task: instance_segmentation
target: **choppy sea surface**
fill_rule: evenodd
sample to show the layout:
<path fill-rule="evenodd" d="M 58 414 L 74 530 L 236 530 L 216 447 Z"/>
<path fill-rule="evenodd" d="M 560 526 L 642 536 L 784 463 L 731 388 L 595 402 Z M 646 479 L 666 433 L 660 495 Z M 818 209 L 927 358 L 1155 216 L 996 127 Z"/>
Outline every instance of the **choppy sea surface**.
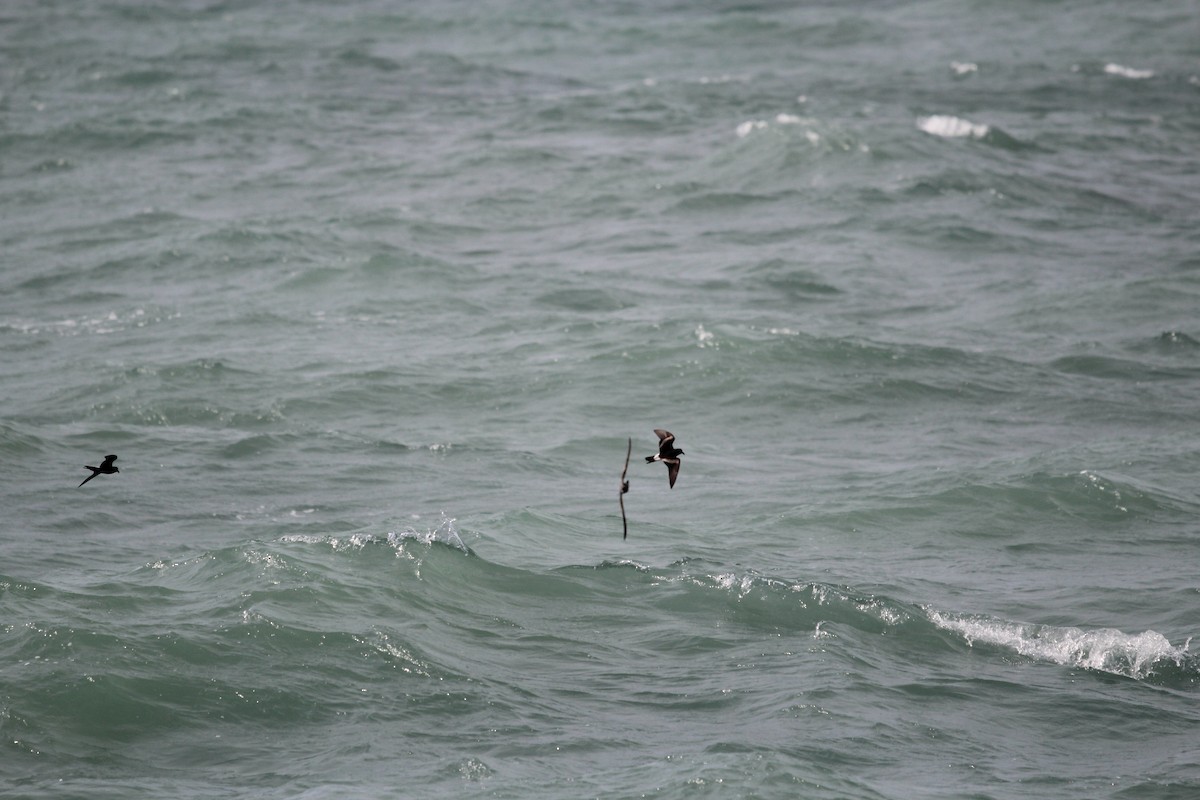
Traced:
<path fill-rule="evenodd" d="M 1193 2 L 515 2 L 13 0 L 0 11 L 0 796 L 15 798 L 910 798 L 1191 800 L 1200 790 L 1200 290 L 1200 4 Z M 652 429 L 668 428 L 686 454 L 671 490 Z M 617 488 L 630 437 L 628 537 L 623 539 Z M 110 452 L 121 472 L 77 485 Z"/>

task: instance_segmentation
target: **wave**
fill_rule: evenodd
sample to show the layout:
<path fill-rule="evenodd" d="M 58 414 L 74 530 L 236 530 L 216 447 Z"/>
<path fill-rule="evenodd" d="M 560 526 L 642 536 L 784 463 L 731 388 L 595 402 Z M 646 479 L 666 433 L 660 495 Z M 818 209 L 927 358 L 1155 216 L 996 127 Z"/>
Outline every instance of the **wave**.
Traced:
<path fill-rule="evenodd" d="M 435 737 L 481 717 L 504 731 L 537 731 L 599 708 L 667 716 L 713 712 L 722 720 L 760 713 L 779 714 L 780 697 L 809 696 L 796 712 L 826 714 L 820 700 L 848 683 L 884 699 L 899 676 L 916 675 L 931 692 L 946 691 L 947 684 L 976 679 L 985 658 L 988 683 L 1022 681 L 1019 659 L 1191 693 L 1200 683 L 1200 658 L 1153 630 L 1137 633 L 1024 623 L 909 604 L 888 594 L 829 583 L 773 577 L 692 558 L 656 567 L 625 558 L 542 570 L 494 563 L 470 548 L 452 518 L 443 515 L 433 527 L 410 526 L 383 534 L 360 531 L 334 535 L 293 533 L 157 562 L 83 587 L 61 587 L 0 575 L 0 659 L 14 666 L 0 690 L 0 730 L 13 753 L 65 762 L 154 739 L 190 748 L 198 741 L 224 743 L 242 759 L 260 735 L 276 742 L 282 731 L 312 731 L 324 738 L 331 726 L 385 725 Z M 1064 673 L 1057 679 L 1066 694 L 1078 675 Z"/>
<path fill-rule="evenodd" d="M 6 610 L 0 658 L 27 666 L 21 680 L 51 686 L 20 707 L 33 729 L 85 707 L 91 736 L 135 736 L 135 730 L 171 729 L 178 714 L 201 726 L 215 717 L 250 723 L 301 723 L 343 712 L 371 715 L 371 707 L 356 704 L 360 686 L 401 685 L 411 702 L 443 702 L 449 689 L 475 693 L 484 679 L 492 701 L 525 707 L 532 702 L 524 676 L 536 665 L 543 675 L 587 673 L 599 685 L 618 678 L 631 660 L 683 665 L 781 640 L 790 653 L 805 643 L 887 677 L 894 664 L 919 664 L 924 671 L 971 671 L 970 657 L 1000 654 L 995 670 L 1021 658 L 1185 691 L 1200 686 L 1200 658 L 1153 629 L 1139 633 L 1026 623 L 914 604 L 885 593 L 830 583 L 782 578 L 690 558 L 659 567 L 627 559 L 535 569 L 492 562 L 470 547 L 454 519 L 443 514 L 434 524 L 409 526 L 387 532 L 295 533 L 146 564 L 132 572 L 80 587 L 66 588 L 0 575 L 0 602 Z"/>
<path fill-rule="evenodd" d="M 810 629 L 814 640 L 829 636 L 842 625 L 861 632 L 893 636 L 915 647 L 926 644 L 929 627 L 951 633 L 969 648 L 988 645 L 1034 660 L 1176 688 L 1193 688 L 1200 683 L 1200 656 L 1189 652 L 1191 637 L 1178 647 L 1154 630 L 1131 634 L 1110 628 L 1088 629 L 1016 622 L 985 616 L 942 611 L 930 606 L 911 605 L 887 596 L 860 592 L 849 587 L 807 582 L 796 583 L 752 574 L 714 573 L 658 579 L 670 584 L 680 582 L 695 588 L 699 593 L 721 597 L 744 622 L 780 629 Z M 909 652 L 906 657 L 934 658 L 928 650 L 924 654 Z"/>
<path fill-rule="evenodd" d="M 944 138 L 969 138 L 982 139 L 987 135 L 990 129 L 988 125 L 975 123 L 964 119 L 949 115 L 934 115 L 918 119 L 917 127 L 925 133 Z"/>
<path fill-rule="evenodd" d="M 931 115 L 917 119 L 916 127 L 924 133 L 940 138 L 951 139 L 968 139 L 977 140 L 1003 149 L 1016 151 L 1032 149 L 1034 145 L 1016 138 L 998 127 L 973 121 L 952 115 Z"/>
<path fill-rule="evenodd" d="M 939 628 L 958 634 L 971 648 L 977 644 L 990 645 L 1009 650 L 1026 657 L 1095 672 L 1109 673 L 1141 681 L 1156 682 L 1165 679 L 1173 683 L 1181 677 L 1194 684 L 1200 677 L 1200 659 L 1189 651 L 1191 639 L 1176 647 L 1164 636 L 1152 630 L 1131 635 L 1115 629 L 1084 630 L 1079 628 L 1011 622 L 983 616 L 946 613 L 930 608 L 926 612 L 930 621 Z"/>
<path fill-rule="evenodd" d="M 926 497 L 919 504 L 920 508 L 994 509 L 1007 514 L 1026 512 L 1036 515 L 1048 512 L 1073 518 L 1099 522 L 1113 521 L 1129 515 L 1145 518 L 1156 518 L 1160 515 L 1177 515 L 1189 517 L 1197 512 L 1197 503 L 1192 499 L 1159 487 L 1147 485 L 1121 475 L 1112 475 L 1085 469 L 1077 472 L 1059 473 L 1036 471 L 1005 476 L 987 476 L 986 480 L 969 482 Z M 903 504 L 888 504 L 877 511 L 882 516 L 896 512 Z"/>
<path fill-rule="evenodd" d="M 399 531 L 390 531 L 384 536 L 368 533 L 354 533 L 343 537 L 322 535 L 294 534 L 285 535 L 278 540 L 283 543 L 298 543 L 327 545 L 335 551 L 351 549 L 361 550 L 371 545 L 385 545 L 399 552 L 410 542 L 431 546 L 435 544 L 454 548 L 468 555 L 475 555 L 465 543 L 455 525 L 456 520 L 447 516 L 443 513 L 438 524 L 423 531 L 411 526 Z"/>
<path fill-rule="evenodd" d="M 1050 364 L 1051 368 L 1066 373 L 1101 379 L 1120 380 L 1140 383 L 1156 381 L 1192 380 L 1200 376 L 1200 369 L 1186 366 L 1166 366 L 1135 360 L 1114 357 L 1093 355 L 1072 355 L 1056 359 Z"/>
<path fill-rule="evenodd" d="M 131 308 L 117 308 L 100 314 L 37 319 L 25 318 L 11 319 L 0 329 L 31 336 L 54 335 L 66 337 L 73 336 L 103 335 L 152 326 L 179 318 L 181 314 L 163 308 L 138 306 Z M 123 299 L 116 295 L 105 295 L 98 297 L 73 297 L 71 302 L 86 302 L 98 299 L 108 301 L 119 301 Z"/>
<path fill-rule="evenodd" d="M 0 422 L 0 454 L 13 460 L 41 454 L 48 446 L 46 440 L 36 434 L 26 426 L 10 422 Z"/>
<path fill-rule="evenodd" d="M 1189 652 L 1191 638 L 1178 646 L 1154 630 L 1130 634 L 1110 628 L 1088 629 L 1011 621 L 984 615 L 965 614 L 912 603 L 843 585 L 782 579 L 753 572 L 720 569 L 702 560 L 685 560 L 660 568 L 629 560 L 604 561 L 595 565 L 568 565 L 542 572 L 488 562 L 465 544 L 452 519 L 444 517 L 436 527 L 423 531 L 411 528 L 382 537 L 360 534 L 343 537 L 288 536 L 279 542 L 313 544 L 341 553 L 383 546 L 415 564 L 413 575 L 422 581 L 444 582 L 443 588 L 452 594 L 467 590 L 489 599 L 490 614 L 514 604 L 527 609 L 552 600 L 588 607 L 623 602 L 667 616 L 678 615 L 702 628 L 723 619 L 736 625 L 742 633 L 800 634 L 818 641 L 844 629 L 870 635 L 883 635 L 905 643 L 906 657 L 933 661 L 928 634 L 937 631 L 952 633 L 955 641 L 974 649 L 986 645 L 1039 661 L 1161 685 L 1183 688 L 1200 684 L 1200 658 Z M 721 647 L 721 641 L 685 637 L 677 642 L 657 642 L 658 647 Z M 484 610 L 458 597 L 452 604 L 473 616 Z"/>
<path fill-rule="evenodd" d="M 795 629 L 811 627 L 813 638 L 821 638 L 840 625 L 868 633 L 899 634 L 900 640 L 918 641 L 926 624 L 954 634 L 969 647 L 984 644 L 1009 650 L 1031 659 L 1158 684 L 1194 687 L 1200 680 L 1200 657 L 1189 652 L 1190 638 L 1177 647 L 1155 630 L 1129 634 L 1113 629 L 1086 629 L 1022 623 L 984 616 L 944 612 L 929 606 L 913 606 L 887 596 L 860 592 L 849 587 L 807 582 L 796 583 L 757 575 L 721 572 L 664 579 L 666 583 L 682 582 L 703 592 L 720 596 L 750 621 Z"/>
<path fill-rule="evenodd" d="M 781 112 L 769 118 L 743 120 L 730 126 L 730 137 L 727 143 L 677 173 L 669 181 L 655 180 L 656 191 L 661 188 L 674 201 L 673 212 L 732 212 L 784 201 L 800 201 L 808 195 L 798 188 L 797 180 L 809 183 L 814 166 L 829 163 L 862 163 L 872 159 L 872 150 L 857 132 L 825 120 Z"/>

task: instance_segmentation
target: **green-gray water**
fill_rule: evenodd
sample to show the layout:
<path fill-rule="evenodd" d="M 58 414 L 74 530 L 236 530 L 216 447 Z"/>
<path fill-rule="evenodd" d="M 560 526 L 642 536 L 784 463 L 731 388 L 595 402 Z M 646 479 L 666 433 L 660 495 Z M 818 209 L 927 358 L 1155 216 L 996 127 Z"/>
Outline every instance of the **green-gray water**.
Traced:
<path fill-rule="evenodd" d="M 559 3 L 78 2 L 21 0 L 0 8 L 0 796 L 19 798 L 696 798 L 1191 800 L 1200 790 L 1197 633 L 1200 628 L 1200 53 L 1197 2 Z M 674 490 L 653 454 L 660 426 L 687 452 Z M 629 539 L 622 541 L 617 484 L 630 435 Z M 77 485 L 110 452 L 122 471 Z"/>

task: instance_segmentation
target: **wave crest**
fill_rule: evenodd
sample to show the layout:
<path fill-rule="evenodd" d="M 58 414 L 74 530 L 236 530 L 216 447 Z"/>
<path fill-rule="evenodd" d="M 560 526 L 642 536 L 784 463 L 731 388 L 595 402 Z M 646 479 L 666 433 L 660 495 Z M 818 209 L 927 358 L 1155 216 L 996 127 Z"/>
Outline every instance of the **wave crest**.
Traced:
<path fill-rule="evenodd" d="M 1173 646 L 1167 638 L 1152 630 L 1136 634 L 1128 634 L 1115 629 L 1084 630 L 1079 628 L 1010 622 L 981 616 L 961 615 L 926 609 L 929 620 L 939 628 L 958 634 L 972 647 L 979 643 L 1010 649 L 1023 656 L 1067 666 L 1119 675 L 1141 681 L 1164 676 L 1163 669 L 1188 667 L 1195 659 L 1189 652 L 1190 638 L 1180 647 Z"/>
<path fill-rule="evenodd" d="M 921 118 L 917 121 L 917 127 L 925 133 L 945 138 L 969 138 L 983 139 L 989 132 L 989 125 L 974 123 L 964 119 L 948 115 L 934 115 Z"/>

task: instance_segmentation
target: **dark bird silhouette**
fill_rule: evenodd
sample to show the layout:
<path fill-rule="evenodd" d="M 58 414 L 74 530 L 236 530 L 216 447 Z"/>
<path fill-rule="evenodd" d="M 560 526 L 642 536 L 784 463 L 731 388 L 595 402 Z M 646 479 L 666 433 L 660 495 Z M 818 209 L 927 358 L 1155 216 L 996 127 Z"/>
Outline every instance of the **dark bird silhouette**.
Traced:
<path fill-rule="evenodd" d="M 79 486 L 81 486 L 101 474 L 108 474 L 119 473 L 120 469 L 115 466 L 113 462 L 117 459 L 117 455 L 106 455 L 100 467 L 86 466 L 83 468 L 92 470 L 92 475 L 83 480 Z"/>
<path fill-rule="evenodd" d="M 629 481 L 625 479 L 631 454 L 632 442 L 631 436 L 629 437 L 627 447 L 627 453 L 624 467 L 622 472 L 619 499 L 622 517 L 623 527 L 623 539 L 627 539 L 627 522 L 623 499 L 624 494 L 629 491 Z"/>
<path fill-rule="evenodd" d="M 654 431 L 659 438 L 659 450 L 658 454 L 646 457 L 646 463 L 652 463 L 656 461 L 661 461 L 667 465 L 670 489 L 674 486 L 679 472 L 680 464 L 679 456 L 683 455 L 684 451 L 674 447 L 674 435 L 664 429 L 655 429 Z"/>

